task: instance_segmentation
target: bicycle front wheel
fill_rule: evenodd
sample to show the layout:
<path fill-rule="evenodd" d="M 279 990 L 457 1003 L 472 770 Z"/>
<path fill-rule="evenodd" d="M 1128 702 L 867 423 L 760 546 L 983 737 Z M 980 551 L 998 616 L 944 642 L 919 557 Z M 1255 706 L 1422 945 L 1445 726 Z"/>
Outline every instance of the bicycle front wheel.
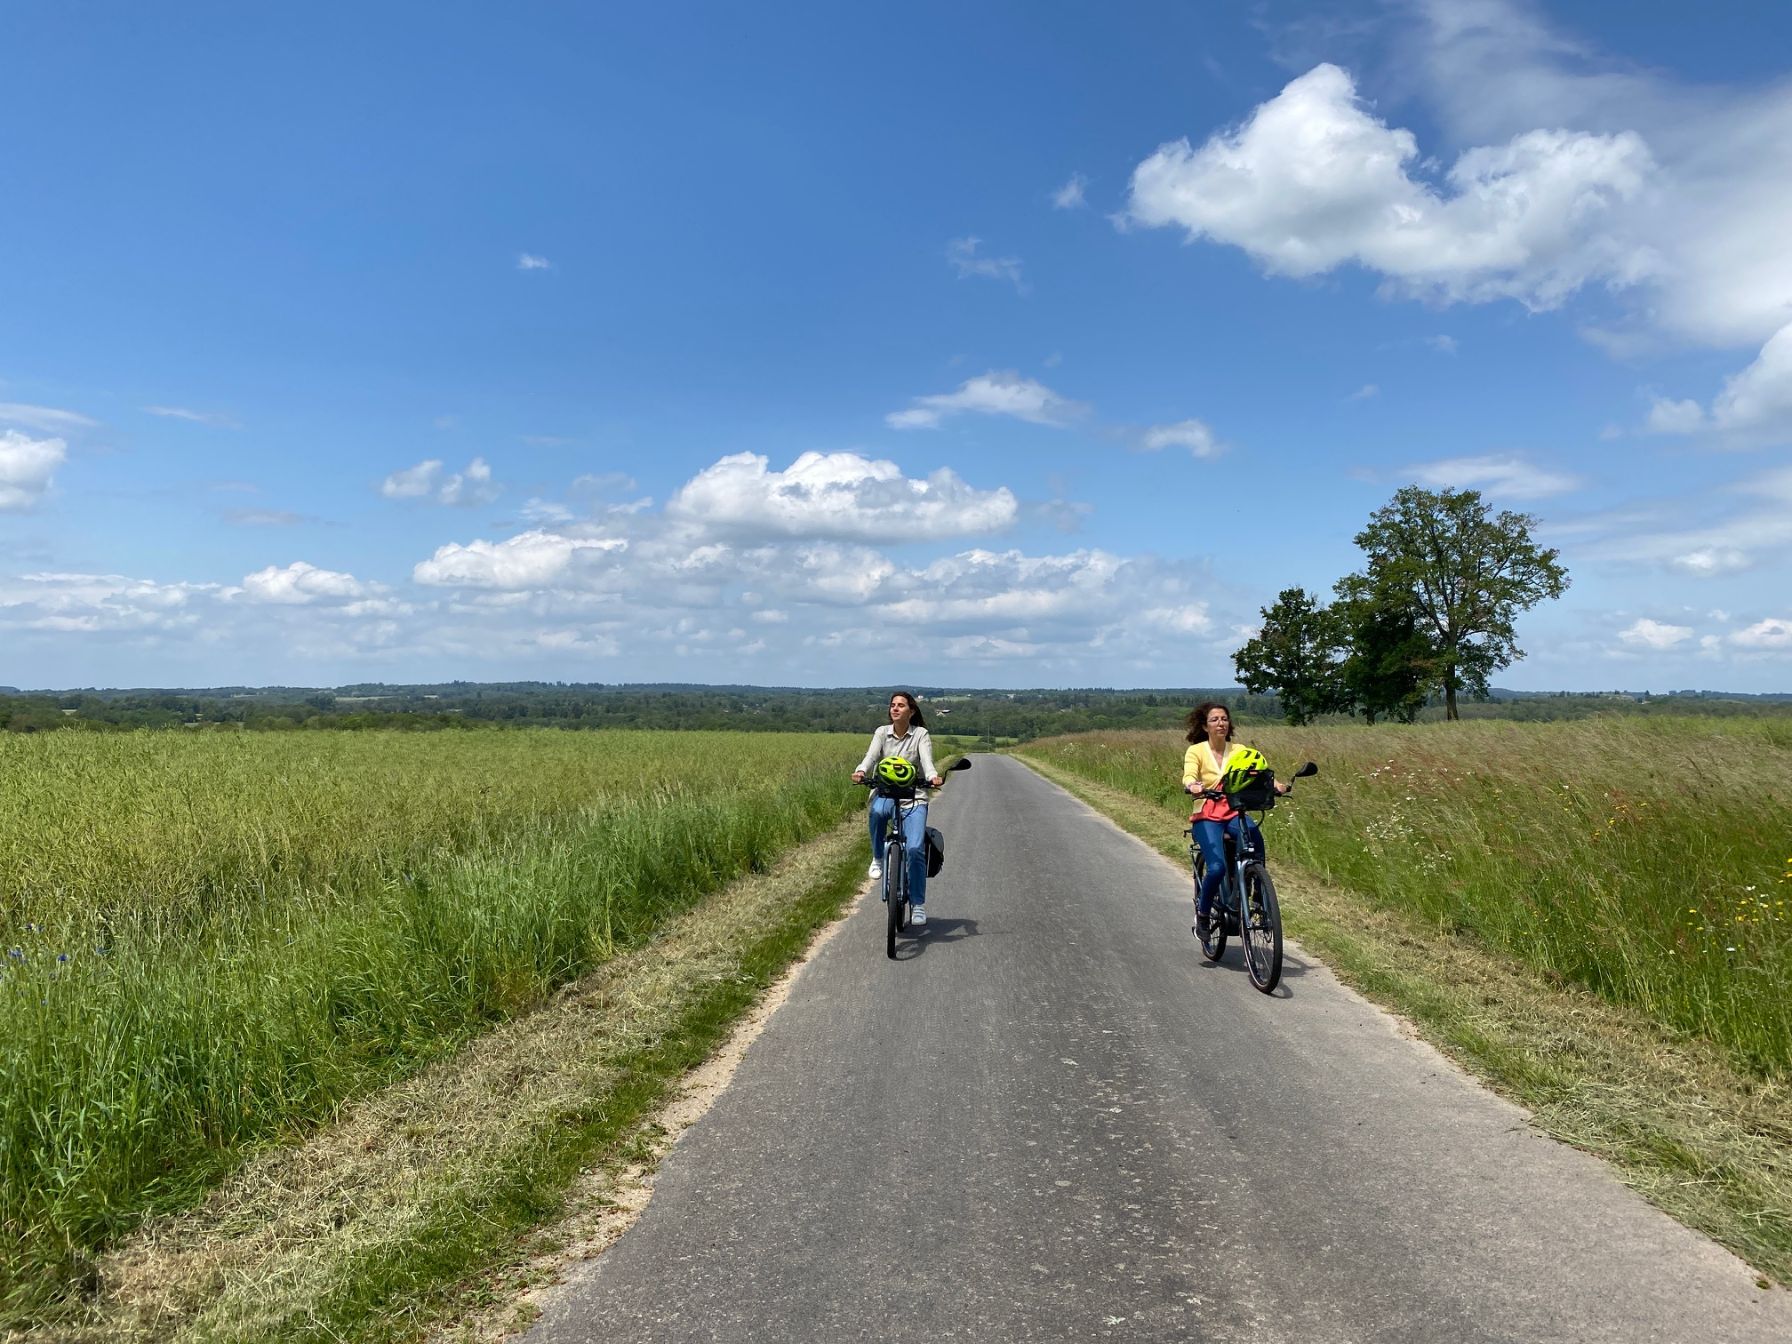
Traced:
<path fill-rule="evenodd" d="M 1264 865 L 1253 862 L 1244 867 L 1244 901 L 1239 920 L 1248 973 L 1255 987 L 1266 994 L 1273 991 L 1279 982 L 1283 958 L 1283 933 L 1279 906 L 1273 884 Z"/>
<path fill-rule="evenodd" d="M 897 934 L 907 925 L 908 911 L 905 865 L 899 850 L 893 844 L 886 853 L 884 892 L 886 908 L 886 952 L 889 959 L 896 959 Z"/>

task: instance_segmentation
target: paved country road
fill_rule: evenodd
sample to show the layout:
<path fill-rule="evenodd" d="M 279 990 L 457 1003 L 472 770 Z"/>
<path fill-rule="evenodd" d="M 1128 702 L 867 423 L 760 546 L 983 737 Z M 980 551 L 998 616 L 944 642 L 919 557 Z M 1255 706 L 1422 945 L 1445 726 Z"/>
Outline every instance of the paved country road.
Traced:
<path fill-rule="evenodd" d="M 885 959 L 880 905 L 871 897 L 805 969 L 713 1108 L 667 1155 L 649 1209 L 623 1239 L 549 1294 L 531 1344 L 613 1341 L 901 1340 L 1592 1341 L 1792 1341 L 1792 1294 L 1757 1290 L 1747 1266 L 1628 1193 L 1598 1161 L 1530 1132 L 1520 1111 L 1486 1093 L 1292 949 L 1282 997 L 1253 991 L 1233 950 L 1218 968 L 1198 957 L 1186 880 L 1151 851 L 1015 761 L 983 755 L 933 805 L 951 863 L 930 889 L 931 930 L 903 961 Z"/>

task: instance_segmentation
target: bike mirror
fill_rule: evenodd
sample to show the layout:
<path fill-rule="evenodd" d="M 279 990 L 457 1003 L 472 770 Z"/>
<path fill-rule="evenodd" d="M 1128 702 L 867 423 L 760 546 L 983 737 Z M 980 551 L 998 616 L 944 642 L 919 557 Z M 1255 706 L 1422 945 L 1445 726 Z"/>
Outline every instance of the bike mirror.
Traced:
<path fill-rule="evenodd" d="M 1314 762 L 1308 761 L 1295 773 L 1294 778 L 1303 778 L 1313 776 L 1318 774 L 1318 765 Z"/>
<path fill-rule="evenodd" d="M 948 768 L 948 772 L 952 772 L 970 769 L 973 762 L 967 757 L 962 757 Z"/>

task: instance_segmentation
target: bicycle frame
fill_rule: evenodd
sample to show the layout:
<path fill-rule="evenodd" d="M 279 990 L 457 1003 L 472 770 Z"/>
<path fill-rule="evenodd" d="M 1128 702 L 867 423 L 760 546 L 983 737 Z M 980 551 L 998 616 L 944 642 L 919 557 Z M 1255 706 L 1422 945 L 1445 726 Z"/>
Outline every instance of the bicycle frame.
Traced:
<path fill-rule="evenodd" d="M 1227 821 L 1222 838 L 1225 866 L 1220 889 L 1216 898 L 1216 911 L 1237 917 L 1242 907 L 1243 873 L 1245 864 L 1253 860 L 1264 861 L 1267 855 L 1262 840 L 1262 819 L 1268 814 L 1264 810 L 1256 813 L 1255 823 L 1257 843 L 1255 849 L 1241 848 Z M 1191 855 L 1205 859 L 1195 832 L 1197 823 L 1192 822 L 1184 832 L 1189 836 Z M 1248 823 L 1242 828 L 1247 839 L 1251 836 L 1251 812 L 1239 811 L 1235 817 Z"/>
<path fill-rule="evenodd" d="M 910 796 L 904 799 L 882 789 L 873 789 L 873 796 L 891 797 L 895 804 L 885 824 L 885 868 L 889 866 L 892 844 L 905 862 L 908 856 L 907 841 L 904 823 L 907 813 L 917 806 L 927 806 L 923 801 L 913 796 L 913 789 L 906 790 Z"/>

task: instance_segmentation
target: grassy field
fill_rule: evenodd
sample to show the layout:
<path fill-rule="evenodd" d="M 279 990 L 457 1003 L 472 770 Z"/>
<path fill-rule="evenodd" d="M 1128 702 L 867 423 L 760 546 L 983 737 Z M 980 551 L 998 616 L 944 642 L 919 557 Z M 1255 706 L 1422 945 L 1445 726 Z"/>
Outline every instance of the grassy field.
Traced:
<path fill-rule="evenodd" d="M 436 1057 L 646 937 L 670 915 L 841 820 L 863 797 L 845 776 L 863 746 L 860 736 L 542 732 L 458 735 L 55 734 L 0 738 L 0 1183 L 0 1320 L 27 1321 L 88 1284 L 96 1251 L 151 1212 L 186 1206 L 251 1152 L 332 1117 L 344 1101 Z"/>
<path fill-rule="evenodd" d="M 1323 771 L 1276 811 L 1267 826 L 1272 868 L 1278 856 L 1371 903 L 1408 912 L 1449 934 L 1469 937 L 1722 1048 L 1739 1069 L 1761 1078 L 1792 1077 L 1792 724 L 1776 720 L 1626 719 L 1535 725 L 1489 722 L 1409 727 L 1240 728 L 1284 775 L 1309 758 Z M 1043 740 L 1020 754 L 1182 812 L 1179 769 L 1185 744 L 1169 733 L 1125 733 Z"/>

